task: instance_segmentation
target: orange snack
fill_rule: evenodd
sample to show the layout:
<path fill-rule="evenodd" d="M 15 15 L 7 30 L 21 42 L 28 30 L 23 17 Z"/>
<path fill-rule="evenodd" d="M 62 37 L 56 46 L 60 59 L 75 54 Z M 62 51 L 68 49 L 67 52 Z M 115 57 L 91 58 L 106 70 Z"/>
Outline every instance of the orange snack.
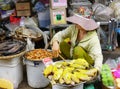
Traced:
<path fill-rule="evenodd" d="M 25 54 L 25 57 L 30 60 L 41 60 L 48 57 L 52 58 L 52 52 L 42 49 L 35 49 L 30 51 Z"/>

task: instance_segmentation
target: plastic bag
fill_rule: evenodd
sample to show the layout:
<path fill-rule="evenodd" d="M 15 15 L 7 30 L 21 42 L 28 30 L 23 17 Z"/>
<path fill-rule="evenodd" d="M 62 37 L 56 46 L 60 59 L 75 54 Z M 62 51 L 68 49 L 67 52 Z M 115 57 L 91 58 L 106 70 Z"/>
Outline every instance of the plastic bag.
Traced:
<path fill-rule="evenodd" d="M 116 19 L 120 19 L 120 8 L 119 10 L 120 6 L 120 0 L 114 0 L 110 5 L 110 7 L 114 10 L 114 14 Z"/>
<path fill-rule="evenodd" d="M 29 51 L 35 49 L 35 43 L 31 41 L 31 38 L 28 38 L 26 39 L 27 41 L 26 51 Z"/>
<path fill-rule="evenodd" d="M 96 3 L 98 4 L 94 4 L 92 7 L 94 14 L 96 20 L 103 21 L 109 21 L 113 16 L 113 9 L 102 4 Z"/>

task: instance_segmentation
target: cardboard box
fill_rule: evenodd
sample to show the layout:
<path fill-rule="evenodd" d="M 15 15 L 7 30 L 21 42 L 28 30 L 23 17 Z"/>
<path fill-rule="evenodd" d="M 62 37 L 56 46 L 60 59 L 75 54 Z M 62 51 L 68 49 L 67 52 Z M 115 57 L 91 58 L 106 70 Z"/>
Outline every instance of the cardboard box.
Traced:
<path fill-rule="evenodd" d="M 20 3 L 16 3 L 16 12 L 17 16 L 30 16 L 31 14 L 30 2 L 22 2 Z"/>
<path fill-rule="evenodd" d="M 50 0 L 50 5 L 52 9 L 63 8 L 67 8 L 67 0 Z"/>
<path fill-rule="evenodd" d="M 26 10 L 30 9 L 30 3 L 29 2 L 25 2 L 23 3 L 16 3 L 16 10 Z"/>
<path fill-rule="evenodd" d="M 60 8 L 62 9 L 50 9 L 50 13 L 51 25 L 57 25 L 62 24 L 66 24 L 66 9 L 64 8 Z"/>
<path fill-rule="evenodd" d="M 24 10 L 22 11 L 16 11 L 18 17 L 19 16 L 30 16 L 31 14 L 30 10 Z"/>

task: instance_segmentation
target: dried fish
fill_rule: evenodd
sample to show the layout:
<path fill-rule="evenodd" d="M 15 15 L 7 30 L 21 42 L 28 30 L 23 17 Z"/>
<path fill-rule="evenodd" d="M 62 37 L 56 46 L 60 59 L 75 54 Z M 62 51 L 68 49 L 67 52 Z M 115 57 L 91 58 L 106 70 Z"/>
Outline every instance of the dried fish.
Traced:
<path fill-rule="evenodd" d="M 4 47 L 0 48 L 0 51 L 7 50 L 8 50 L 15 46 L 17 44 L 11 44 L 9 45 L 4 45 Z"/>
<path fill-rule="evenodd" d="M 22 41 L 16 40 L 7 40 L 3 42 L 1 42 L 0 47 L 0 56 L 5 56 L 19 53 L 20 52 L 25 49 L 26 45 L 26 43 Z"/>

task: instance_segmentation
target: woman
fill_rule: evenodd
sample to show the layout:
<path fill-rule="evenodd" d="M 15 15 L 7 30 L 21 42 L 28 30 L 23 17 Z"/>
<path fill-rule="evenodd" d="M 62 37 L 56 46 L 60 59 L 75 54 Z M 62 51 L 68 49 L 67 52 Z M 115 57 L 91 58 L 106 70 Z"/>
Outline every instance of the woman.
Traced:
<path fill-rule="evenodd" d="M 99 71 L 101 70 L 103 59 L 103 57 L 100 44 L 98 36 L 96 30 L 99 26 L 93 19 L 89 19 L 85 17 L 78 15 L 76 15 L 76 14 L 72 16 L 67 18 L 67 21 L 71 22 L 74 24 L 70 26 L 66 28 L 66 29 L 59 32 L 55 34 L 51 41 L 52 49 L 52 50 L 54 54 L 54 56 L 58 57 L 59 55 L 59 53 L 61 53 L 68 58 L 84 58 Z"/>

